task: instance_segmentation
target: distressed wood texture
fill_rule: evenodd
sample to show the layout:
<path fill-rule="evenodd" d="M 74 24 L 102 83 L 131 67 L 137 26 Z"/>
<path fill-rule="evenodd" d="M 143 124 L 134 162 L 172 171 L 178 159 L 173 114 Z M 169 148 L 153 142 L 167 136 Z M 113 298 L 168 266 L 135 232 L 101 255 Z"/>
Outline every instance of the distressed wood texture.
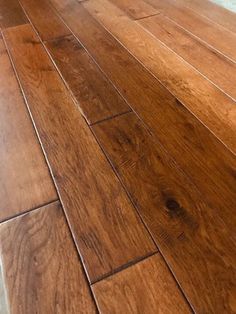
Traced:
<path fill-rule="evenodd" d="M 208 18 L 216 23 L 221 25 L 231 31 L 235 33 L 236 33 L 236 15 L 234 12 L 230 11 L 219 5 L 208 0 L 176 0 L 178 4 L 180 4 L 186 6 L 190 8 L 199 14 L 204 16 Z"/>
<path fill-rule="evenodd" d="M 193 36 L 182 28 L 177 25 L 167 18 L 162 15 L 152 17 L 140 20 L 140 24 L 153 34 L 156 38 L 162 42 L 175 52 L 209 79 L 219 88 L 224 92 L 236 100 L 236 79 L 235 75 L 236 71 L 236 63 L 233 62 L 226 58 L 221 54 Z"/>
<path fill-rule="evenodd" d="M 51 62 L 46 52 L 29 25 L 10 29 L 4 32 L 5 38 L 25 94 L 27 101 L 50 165 L 68 220 L 85 267 L 91 282 L 95 281 L 101 277 L 110 273 L 126 264 L 144 257 L 156 250 L 145 228 L 106 159 L 66 88 Z"/>
<path fill-rule="evenodd" d="M 53 0 L 54 4 L 79 39 L 109 78 L 115 85 L 122 95 L 164 146 L 198 187 L 207 200 L 222 216 L 231 226 L 235 226 L 235 217 L 232 218 L 232 209 L 235 210 L 235 204 L 236 186 L 235 182 L 236 160 L 234 155 L 226 149 L 224 145 L 197 119 L 176 99 L 134 58 L 128 53 L 126 49 L 115 40 L 80 4 L 75 1 L 69 0 L 70 6 L 65 6 L 62 0 Z M 234 134 L 228 130 L 228 137 L 235 138 Z M 86 1 L 82 4 L 88 3 L 91 1 Z"/>
<path fill-rule="evenodd" d="M 148 16 L 152 16 L 160 13 L 159 12 L 159 11 L 154 8 L 154 7 L 147 3 L 142 0 L 134 0 L 136 1 L 130 0 L 109 0 L 113 3 L 126 12 L 131 18 L 136 19 L 140 19 L 144 18 Z"/>
<path fill-rule="evenodd" d="M 168 314 L 179 313 L 183 314 L 188 313 L 192 313 L 178 288 L 176 283 L 159 254 L 155 254 L 155 255 L 108 278 L 93 285 L 93 289 L 97 303 L 101 313 L 106 314 L 112 313 L 117 314 L 129 313 L 142 314 L 146 313 L 151 314 L 159 314 L 163 313 Z"/>
<path fill-rule="evenodd" d="M 0 134 L 0 220 L 4 220 L 18 214 L 36 207 L 39 207 L 58 198 L 50 175 L 40 146 L 25 104 L 6 50 L 2 39 L 0 39 Z"/>
<path fill-rule="evenodd" d="M 141 26 L 134 22 L 120 10 L 106 0 L 90 0 L 83 3 L 83 6 L 87 8 L 91 14 L 111 32 L 126 48 L 152 72 L 164 86 L 170 90 L 186 107 L 190 111 L 199 119 L 232 151 L 236 154 L 236 102 L 219 90 L 216 86 L 206 79 L 196 70 L 175 53 L 165 46 L 152 35 L 144 30 Z M 89 20 L 86 20 L 86 15 L 84 14 L 85 23 L 89 24 Z M 76 29 L 75 32 L 80 33 L 80 29 Z M 64 16 L 69 9 L 62 13 Z M 77 22 L 77 24 L 82 24 L 82 22 Z"/>
<path fill-rule="evenodd" d="M 27 19 L 18 1 L 19 0 L 0 0 L 0 29 L 2 29 L 19 25 L 27 23 Z"/>
<path fill-rule="evenodd" d="M 2 268 L 6 291 L 8 296 L 9 313 L 14 314 L 53 313 L 71 313 L 96 313 L 96 309 L 77 254 L 74 244 L 59 203 L 54 203 L 0 225 L 0 249 Z"/>
<path fill-rule="evenodd" d="M 72 91 L 83 114 L 89 124 L 92 124 L 97 122 L 120 114 L 131 110 L 130 108 L 114 87 L 108 80 L 85 50 L 73 36 L 69 36 L 67 37 L 61 38 L 51 41 L 46 42 L 46 45 L 53 59 L 71 91 Z"/>
<path fill-rule="evenodd" d="M 185 29 L 205 42 L 210 45 L 229 58 L 236 61 L 236 38 L 235 34 L 229 31 L 223 27 L 214 23 L 208 19 L 196 13 L 190 9 L 179 4 L 174 0 L 146 0 L 146 2 L 152 5 L 159 11 L 170 18 L 175 22 Z"/>
<path fill-rule="evenodd" d="M 233 313 L 236 309 L 234 298 L 236 291 L 236 269 L 235 265 L 236 253 L 234 242 L 236 238 L 235 227 L 230 228 L 221 218 L 215 207 L 210 207 L 206 202 L 195 186 L 170 157 L 153 135 L 148 131 L 134 113 L 130 113 L 94 126 L 93 129 L 99 141 L 137 207 L 142 217 L 180 285 L 196 313 Z"/>
<path fill-rule="evenodd" d="M 42 0 L 38 1 L 32 0 L 20 0 L 21 5 L 22 5 L 34 26 L 37 31 L 42 39 L 43 40 L 47 40 L 65 36 L 70 34 L 70 31 L 58 16 L 48 0 Z"/>

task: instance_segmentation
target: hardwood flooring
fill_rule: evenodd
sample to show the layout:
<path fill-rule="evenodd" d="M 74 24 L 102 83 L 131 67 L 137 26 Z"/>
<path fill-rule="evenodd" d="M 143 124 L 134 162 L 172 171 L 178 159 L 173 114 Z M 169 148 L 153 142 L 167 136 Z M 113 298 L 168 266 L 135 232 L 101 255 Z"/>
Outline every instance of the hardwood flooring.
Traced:
<path fill-rule="evenodd" d="M 0 0 L 0 274 L 0 314 L 91 313 L 138 313 L 142 314 L 171 313 L 227 314 L 236 313 L 236 214 L 236 34 L 236 14 L 206 0 L 135 0 Z"/>

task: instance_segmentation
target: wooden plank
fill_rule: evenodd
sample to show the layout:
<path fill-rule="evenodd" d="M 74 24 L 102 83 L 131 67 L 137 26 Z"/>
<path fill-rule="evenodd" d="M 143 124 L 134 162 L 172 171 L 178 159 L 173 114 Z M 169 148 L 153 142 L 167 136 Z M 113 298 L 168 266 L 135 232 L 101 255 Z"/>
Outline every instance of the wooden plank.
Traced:
<path fill-rule="evenodd" d="M 22 85 L 27 101 L 50 165 L 74 237 L 91 283 L 126 264 L 150 254 L 156 249 L 132 205 L 87 125 L 80 113 L 43 47 L 29 25 L 10 29 L 4 32 L 5 38 Z"/>
<path fill-rule="evenodd" d="M 170 18 L 179 25 L 211 46 L 226 56 L 236 62 L 236 38 L 235 34 L 207 19 L 199 15 L 190 9 L 183 6 L 179 5 L 173 0 L 144 0 L 148 3 L 152 5 L 159 11 Z"/>
<path fill-rule="evenodd" d="M 170 314 L 177 313 L 191 313 L 191 312 L 169 271 L 159 254 L 155 254 L 155 255 L 108 278 L 93 285 L 93 289 L 97 303 L 101 313 L 112 313 L 116 314 L 131 313 L 147 313 L 151 314 L 162 313 Z"/>
<path fill-rule="evenodd" d="M 215 3 L 211 1 L 205 0 L 174 0 L 179 4 L 189 7 L 197 13 L 206 17 L 218 24 L 219 24 L 224 27 L 233 32 L 236 33 L 236 14 Z"/>
<path fill-rule="evenodd" d="M 27 23 L 28 22 L 26 17 L 18 1 L 19 0 L 0 0 L 0 29 L 5 29 L 3 28 L 11 27 Z"/>
<path fill-rule="evenodd" d="M 235 156 L 228 151 L 222 143 L 218 141 L 206 127 L 197 119 L 176 99 L 134 58 L 129 54 L 125 48 L 121 45 L 80 5 L 75 1 L 70 1 L 70 6 L 64 7 L 65 3 L 61 0 L 54 0 L 54 3 L 60 11 L 60 13 L 85 47 L 93 57 L 100 67 L 119 90 L 137 114 L 142 118 L 145 123 L 198 187 L 211 205 L 218 210 L 227 222 L 233 226 L 236 222 L 232 220 L 232 208 L 235 208 L 235 197 L 236 193 L 235 174 L 236 165 Z M 232 137 L 232 133 L 228 134 Z"/>
<path fill-rule="evenodd" d="M 55 11 L 47 0 L 39 0 L 41 1 L 33 0 L 20 0 L 22 5 L 34 26 L 42 39 L 43 40 L 47 40 L 68 35 L 70 34 L 70 31 L 58 16 Z"/>
<path fill-rule="evenodd" d="M 130 108 L 114 87 L 108 80 L 85 50 L 73 36 L 68 36 L 55 40 L 46 42 L 46 45 L 54 61 L 66 82 L 73 93 L 84 116 L 89 124 L 95 123 L 102 120 L 112 117 L 131 110 Z"/>
<path fill-rule="evenodd" d="M 179 100 L 219 138 L 230 150 L 236 154 L 236 109 L 235 102 L 221 91 L 213 84 L 207 80 L 196 70 L 175 53 L 169 49 L 149 33 L 136 23 L 135 23 L 120 10 L 106 0 L 91 0 L 83 3 L 83 6 L 87 8 L 92 15 L 101 23 L 139 60 L 157 77 L 160 82 L 172 92 L 175 97 Z"/>
<path fill-rule="evenodd" d="M 58 202 L 44 207 L 5 223 L 0 226 L 1 258 L 6 291 L 8 296 L 8 302 L 11 314 L 52 313 L 96 313 L 95 306 L 73 242 L 62 211 Z"/>
<path fill-rule="evenodd" d="M 57 195 L 35 132 L 14 73 L 2 39 L 0 39 L 0 110 L 0 220 L 4 220 L 18 214 L 33 208 L 38 207 L 57 199 Z"/>
<path fill-rule="evenodd" d="M 196 187 L 169 156 L 162 146 L 132 112 L 94 126 L 93 129 L 98 139 L 136 205 L 141 215 L 170 267 L 196 313 L 233 313 L 236 309 L 233 296 L 236 290 L 236 269 L 235 265 L 236 253 L 236 248 L 234 244 L 236 236 L 235 230 L 221 220 L 219 213 L 215 206 L 211 207 L 204 201 L 204 196 L 200 194 Z M 181 313 L 183 312 L 172 310 L 172 313 Z M 137 279 L 139 283 L 143 281 Z"/>
<path fill-rule="evenodd" d="M 195 37 L 162 15 L 152 17 L 140 20 L 140 24 L 143 26 L 162 42 L 174 51 L 192 65 L 227 94 L 236 100 L 236 76 L 235 78 L 236 70 L 236 64 L 218 53 L 217 51 L 206 45 Z"/>
<path fill-rule="evenodd" d="M 129 0 L 109 0 L 116 5 L 122 10 L 126 12 L 131 18 L 135 19 L 139 19 L 144 18 L 148 16 L 152 16 L 160 13 L 154 7 L 147 3 L 142 0 L 135 0 L 137 1 Z"/>

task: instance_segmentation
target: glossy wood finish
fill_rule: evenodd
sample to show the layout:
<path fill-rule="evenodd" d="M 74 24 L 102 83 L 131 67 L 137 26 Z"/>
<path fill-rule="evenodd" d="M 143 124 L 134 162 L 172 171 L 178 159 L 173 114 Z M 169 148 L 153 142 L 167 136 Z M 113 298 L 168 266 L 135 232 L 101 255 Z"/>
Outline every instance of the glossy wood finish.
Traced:
<path fill-rule="evenodd" d="M 159 254 L 155 254 L 155 255 L 104 280 L 93 285 L 93 289 L 98 306 L 101 312 L 105 314 L 108 313 L 120 314 L 127 313 L 138 313 L 142 314 L 147 313 L 152 314 L 163 313 L 167 314 L 180 313 L 191 313 L 191 312 L 169 271 Z M 148 290 L 148 294 L 144 292 Z"/>
<path fill-rule="evenodd" d="M 58 198 L 40 146 L 32 124 L 12 67 L 2 39 L 0 39 L 0 134 L 0 221 L 36 207 L 41 206 Z"/>
<path fill-rule="evenodd" d="M 186 7 L 177 4 L 176 0 L 144 0 L 148 3 L 152 5 L 159 11 L 170 18 L 175 22 L 202 40 L 207 43 L 232 60 L 236 61 L 236 39 L 235 34 L 207 19 L 191 10 Z"/>
<path fill-rule="evenodd" d="M 40 35 L 43 40 L 47 40 L 65 36 L 70 34 L 69 30 L 59 17 L 57 15 L 55 11 L 47 0 L 42 0 L 38 1 L 32 0 L 19 0 L 22 5 L 37 31 Z"/>
<path fill-rule="evenodd" d="M 121 97 L 113 86 L 104 75 L 85 50 L 73 36 L 61 38 L 45 43 L 53 59 L 70 89 L 73 93 L 84 116 L 90 125 L 91 124 L 131 110 L 125 101 Z"/>
<path fill-rule="evenodd" d="M 228 151 L 223 144 L 219 142 L 205 126 L 197 119 L 177 100 L 147 71 L 128 53 L 126 49 L 119 44 L 82 6 L 75 1 L 70 0 L 70 6 L 64 8 L 61 0 L 58 4 L 53 0 L 65 20 L 69 25 L 79 39 L 106 74 L 119 90 L 134 110 L 144 121 L 163 145 L 195 183 L 211 205 L 215 208 L 230 225 L 234 226 L 236 222 L 232 220 L 232 211 L 235 207 L 235 198 L 236 192 L 235 175 L 236 163 L 235 156 Z M 234 137 L 234 134 L 228 130 L 229 137 Z M 82 4 L 88 5 L 88 0 Z M 209 114 L 208 118 L 213 117 Z"/>
<path fill-rule="evenodd" d="M 236 15 L 234 12 L 230 11 L 219 5 L 208 0 L 174 0 L 178 2 L 177 3 L 188 7 L 195 11 L 195 12 L 208 18 L 216 23 L 221 25 L 231 31 L 235 33 L 236 33 Z"/>
<path fill-rule="evenodd" d="M 0 225 L 0 234 L 1 258 L 9 306 L 11 314 L 54 313 L 62 314 L 67 313 L 96 313 L 95 306 L 73 242 L 61 208 L 57 202 Z"/>
<path fill-rule="evenodd" d="M 162 84 L 166 87 L 199 119 L 230 149 L 236 154 L 236 103 L 230 98 L 216 88 L 215 85 L 208 81 L 196 70 L 195 70 L 180 57 L 165 46 L 153 36 L 124 14 L 117 8 L 106 0 L 90 0 L 83 3 L 83 6 L 87 8 L 92 15 L 96 18 L 139 60 L 159 79 Z M 80 31 L 76 30 L 77 34 Z"/>
<path fill-rule="evenodd" d="M 7 30 L 4 35 L 30 108 L 31 112 L 50 165 L 74 237 L 90 280 L 92 282 L 105 275 L 112 272 L 126 264 L 140 259 L 156 250 L 151 240 L 116 176 L 113 172 L 72 99 L 69 92 L 64 85 L 41 44 L 29 25 Z"/>
<path fill-rule="evenodd" d="M 136 1 L 130 0 L 109 0 L 113 3 L 126 12 L 131 18 L 135 19 L 139 19 L 144 18 L 148 16 L 152 16 L 160 13 L 159 12 L 158 10 L 157 10 L 152 6 L 142 0 L 134 0 Z"/>
<path fill-rule="evenodd" d="M 236 290 L 236 269 L 235 265 L 236 253 L 234 242 L 236 238 L 235 228 L 230 229 L 221 218 L 215 207 L 210 207 L 206 202 L 195 186 L 170 157 L 153 135 L 145 128 L 143 124 L 132 112 L 97 125 L 93 127 L 97 137 L 137 207 L 143 219 L 157 243 L 166 260 L 196 313 L 233 313 L 236 309 L 233 299 Z M 112 279 L 107 279 L 112 293 L 116 291 L 116 282 L 111 288 Z M 176 311 L 172 310 L 172 313 L 183 313 Z M 102 294 L 108 291 L 105 289 Z"/>
<path fill-rule="evenodd" d="M 151 17 L 140 21 L 141 25 L 145 27 L 149 31 L 159 40 L 170 48 L 185 60 L 197 69 L 200 73 L 204 75 L 209 79 L 227 94 L 236 100 L 236 79 L 235 75 L 236 71 L 236 64 L 223 56 L 216 51 L 208 46 L 174 23 L 162 15 Z"/>
<path fill-rule="evenodd" d="M 19 0 L 0 0 L 0 29 L 4 29 L 5 28 L 23 24 L 27 23 L 27 19 L 18 1 Z"/>

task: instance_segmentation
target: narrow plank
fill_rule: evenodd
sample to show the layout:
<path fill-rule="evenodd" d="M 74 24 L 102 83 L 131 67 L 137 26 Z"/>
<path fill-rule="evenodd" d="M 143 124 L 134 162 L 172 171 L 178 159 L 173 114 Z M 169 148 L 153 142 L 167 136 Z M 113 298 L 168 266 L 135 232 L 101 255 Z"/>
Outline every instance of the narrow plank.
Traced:
<path fill-rule="evenodd" d="M 26 17 L 18 1 L 19 0 L 0 0 L 0 29 L 2 29 L 19 25 L 24 24 L 28 22 Z"/>
<path fill-rule="evenodd" d="M 159 11 L 154 8 L 154 7 L 147 3 L 142 0 L 135 0 L 137 1 L 129 0 L 109 0 L 112 2 L 120 8 L 120 9 L 125 11 L 131 18 L 135 19 L 139 19 L 144 18 L 148 16 L 152 16 L 156 14 L 159 14 Z"/>
<path fill-rule="evenodd" d="M 61 38 L 51 41 L 45 43 L 54 61 L 66 82 L 73 93 L 84 116 L 89 124 L 95 123 L 102 120 L 112 117 L 131 110 L 130 108 L 114 87 L 108 80 L 85 50 L 73 36 L 66 36 L 68 37 Z"/>
<path fill-rule="evenodd" d="M 224 145 L 201 123 L 176 99 L 133 57 L 129 54 L 125 48 L 121 45 L 79 4 L 75 1 L 70 0 L 70 6 L 64 7 L 65 2 L 61 0 L 54 0 L 53 3 L 60 11 L 60 13 L 82 43 L 102 69 L 135 111 L 142 119 L 145 123 L 198 187 L 211 205 L 218 210 L 227 222 L 233 226 L 236 222 L 232 220 L 232 211 L 235 207 L 236 184 L 235 183 L 236 160 L 234 155 L 226 149 Z"/>
<path fill-rule="evenodd" d="M 204 17 L 199 15 L 190 9 L 179 4 L 179 5 L 173 0 L 144 0 L 148 3 L 152 5 L 159 11 L 170 18 L 175 22 L 205 42 L 210 45 L 223 54 L 235 62 L 236 60 L 236 38 L 235 34 L 220 26 Z"/>
<path fill-rule="evenodd" d="M 188 7 L 195 11 L 195 12 L 208 18 L 218 24 L 219 24 L 224 27 L 235 33 L 236 33 L 236 14 L 215 3 L 211 1 L 205 0 L 176 0 L 178 4 L 180 4 Z"/>
<path fill-rule="evenodd" d="M 85 121 L 80 113 L 43 47 L 29 25 L 8 29 L 4 34 L 32 115 L 49 162 L 73 234 L 90 280 L 92 282 L 134 260 L 140 259 L 156 250 L 145 228 L 101 150 Z"/>
<path fill-rule="evenodd" d="M 234 244 L 236 236 L 235 228 L 225 224 L 221 219 L 216 207 L 209 207 L 203 197 L 182 171 L 170 157 L 151 133 L 147 131 L 143 124 L 132 112 L 94 126 L 93 129 L 98 139 L 136 205 L 141 215 L 170 267 L 196 313 L 234 313 L 236 306 L 234 300 L 236 285 L 236 269 L 235 265 L 236 255 L 236 249 Z M 172 311 L 172 313 L 183 313 L 180 311 Z"/>
<path fill-rule="evenodd" d="M 58 198 L 51 178 L 40 146 L 23 99 L 2 39 L 0 39 L 0 110 L 0 220 L 4 220 L 18 214 L 33 208 L 39 207 Z"/>
<path fill-rule="evenodd" d="M 236 80 L 235 76 L 236 70 L 236 64 L 218 53 L 217 51 L 206 45 L 195 37 L 162 15 L 160 15 L 144 19 L 139 23 L 142 25 L 155 36 L 159 40 L 165 44 L 192 65 L 215 84 L 227 94 L 236 100 Z"/>
<path fill-rule="evenodd" d="M 105 314 L 112 313 L 116 314 L 131 313 L 147 313 L 151 314 L 164 313 L 168 314 L 179 313 L 192 313 L 185 301 L 167 267 L 159 254 L 155 254 L 155 255 L 108 278 L 93 285 L 93 289 L 98 306 L 101 312 Z"/>
<path fill-rule="evenodd" d="M 221 91 L 213 84 L 207 80 L 196 70 L 175 53 L 169 49 L 137 23 L 135 23 L 119 9 L 109 2 L 105 0 L 91 0 L 83 3 L 83 6 L 101 23 L 139 60 L 157 77 L 160 82 L 172 92 L 175 97 L 176 97 L 222 141 L 230 150 L 236 154 L 236 109 L 235 102 Z"/>
<path fill-rule="evenodd" d="M 57 202 L 0 225 L 1 259 L 3 267 L 3 273 L 5 281 L 5 287 L 8 297 L 8 302 L 11 314 L 52 313 L 96 313 L 96 309 L 80 262 L 60 205 Z"/>
<path fill-rule="evenodd" d="M 70 34 L 70 31 L 58 16 L 55 11 L 47 0 L 39 0 L 41 1 L 33 0 L 20 0 L 21 3 L 32 23 L 36 29 L 42 39 L 43 40 L 47 40 L 68 35 Z"/>

